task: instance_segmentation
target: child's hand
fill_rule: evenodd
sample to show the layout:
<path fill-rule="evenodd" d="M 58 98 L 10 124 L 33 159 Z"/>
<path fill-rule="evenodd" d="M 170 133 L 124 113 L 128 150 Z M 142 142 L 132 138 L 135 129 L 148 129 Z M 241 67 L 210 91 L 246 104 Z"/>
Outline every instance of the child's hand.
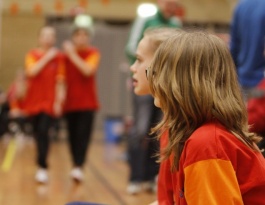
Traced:
<path fill-rule="evenodd" d="M 47 52 L 45 56 L 47 60 L 51 60 L 52 59 L 57 55 L 58 51 L 58 49 L 54 47 L 52 48 L 50 48 Z"/>
<path fill-rule="evenodd" d="M 0 91 L 0 105 L 4 104 L 7 100 L 7 98 L 6 93 L 2 92 L 2 94 Z"/>
<path fill-rule="evenodd" d="M 16 108 L 15 109 L 11 109 L 9 112 L 9 116 L 12 120 L 12 118 L 17 118 L 23 116 L 22 112 L 20 112 L 22 111 Z"/>
<path fill-rule="evenodd" d="M 62 107 L 62 103 L 58 102 L 60 101 L 55 101 L 53 107 L 55 116 L 58 117 L 62 115 L 63 108 Z"/>
<path fill-rule="evenodd" d="M 66 41 L 62 44 L 64 45 L 62 46 L 64 51 L 68 54 L 69 54 L 75 51 L 74 46 L 70 41 Z"/>

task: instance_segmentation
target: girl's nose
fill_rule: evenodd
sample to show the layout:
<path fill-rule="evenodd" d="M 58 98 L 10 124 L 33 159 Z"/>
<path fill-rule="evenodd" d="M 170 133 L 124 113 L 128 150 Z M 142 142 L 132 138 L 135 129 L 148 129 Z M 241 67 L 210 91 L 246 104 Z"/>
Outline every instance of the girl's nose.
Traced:
<path fill-rule="evenodd" d="M 136 70 L 134 65 L 133 63 L 130 67 L 130 69 L 133 73 L 137 71 Z"/>

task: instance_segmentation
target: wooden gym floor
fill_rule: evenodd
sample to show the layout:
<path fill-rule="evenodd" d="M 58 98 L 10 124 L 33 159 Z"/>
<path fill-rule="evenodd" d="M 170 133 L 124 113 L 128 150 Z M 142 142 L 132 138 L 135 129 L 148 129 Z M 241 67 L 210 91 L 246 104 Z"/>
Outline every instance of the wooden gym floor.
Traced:
<path fill-rule="evenodd" d="M 35 182 L 34 177 L 36 169 L 35 158 L 36 154 L 34 141 L 30 138 L 15 137 L 7 138 L 0 138 L 0 205 L 64 205 L 68 202 L 75 201 L 91 202 L 109 205 L 147 205 L 156 199 L 155 194 L 142 192 L 138 195 L 133 196 L 126 193 L 127 180 L 128 174 L 128 167 L 126 162 L 123 158 L 126 149 L 124 144 L 114 145 L 105 145 L 102 132 L 98 131 L 94 133 L 90 149 L 87 156 L 87 162 L 84 169 L 85 173 L 85 179 L 83 183 L 79 184 L 74 183 L 69 176 L 71 168 L 71 160 L 67 140 L 63 138 L 57 141 L 52 141 L 48 161 L 50 166 L 49 173 L 49 183 L 46 185 L 39 185 Z"/>

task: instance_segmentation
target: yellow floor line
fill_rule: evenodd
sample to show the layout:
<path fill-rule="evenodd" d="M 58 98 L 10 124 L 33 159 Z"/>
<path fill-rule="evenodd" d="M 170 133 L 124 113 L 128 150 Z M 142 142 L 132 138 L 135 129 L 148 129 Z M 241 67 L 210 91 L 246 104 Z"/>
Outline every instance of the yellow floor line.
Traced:
<path fill-rule="evenodd" d="M 9 171 L 11 167 L 15 157 L 16 149 L 16 143 L 14 137 L 9 143 L 6 154 L 5 156 L 1 167 L 2 171 L 7 172 Z"/>

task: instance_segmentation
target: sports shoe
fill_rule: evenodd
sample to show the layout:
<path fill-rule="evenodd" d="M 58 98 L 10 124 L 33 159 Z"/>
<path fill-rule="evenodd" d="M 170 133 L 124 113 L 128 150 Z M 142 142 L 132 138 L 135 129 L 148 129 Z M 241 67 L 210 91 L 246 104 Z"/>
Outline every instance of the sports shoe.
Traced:
<path fill-rule="evenodd" d="M 144 182 L 142 186 L 144 191 L 152 193 L 156 193 L 156 185 L 155 181 L 148 181 Z"/>
<path fill-rule="evenodd" d="M 44 184 L 48 182 L 48 175 L 47 170 L 43 168 L 39 168 L 36 173 L 35 178 L 35 179 L 38 183 L 42 183 Z"/>
<path fill-rule="evenodd" d="M 73 179 L 78 182 L 82 182 L 84 178 L 84 175 L 82 169 L 78 167 L 74 168 L 73 168 L 70 174 Z"/>
<path fill-rule="evenodd" d="M 127 193 L 133 195 L 140 193 L 142 189 L 141 184 L 136 182 L 131 182 L 127 187 Z"/>

